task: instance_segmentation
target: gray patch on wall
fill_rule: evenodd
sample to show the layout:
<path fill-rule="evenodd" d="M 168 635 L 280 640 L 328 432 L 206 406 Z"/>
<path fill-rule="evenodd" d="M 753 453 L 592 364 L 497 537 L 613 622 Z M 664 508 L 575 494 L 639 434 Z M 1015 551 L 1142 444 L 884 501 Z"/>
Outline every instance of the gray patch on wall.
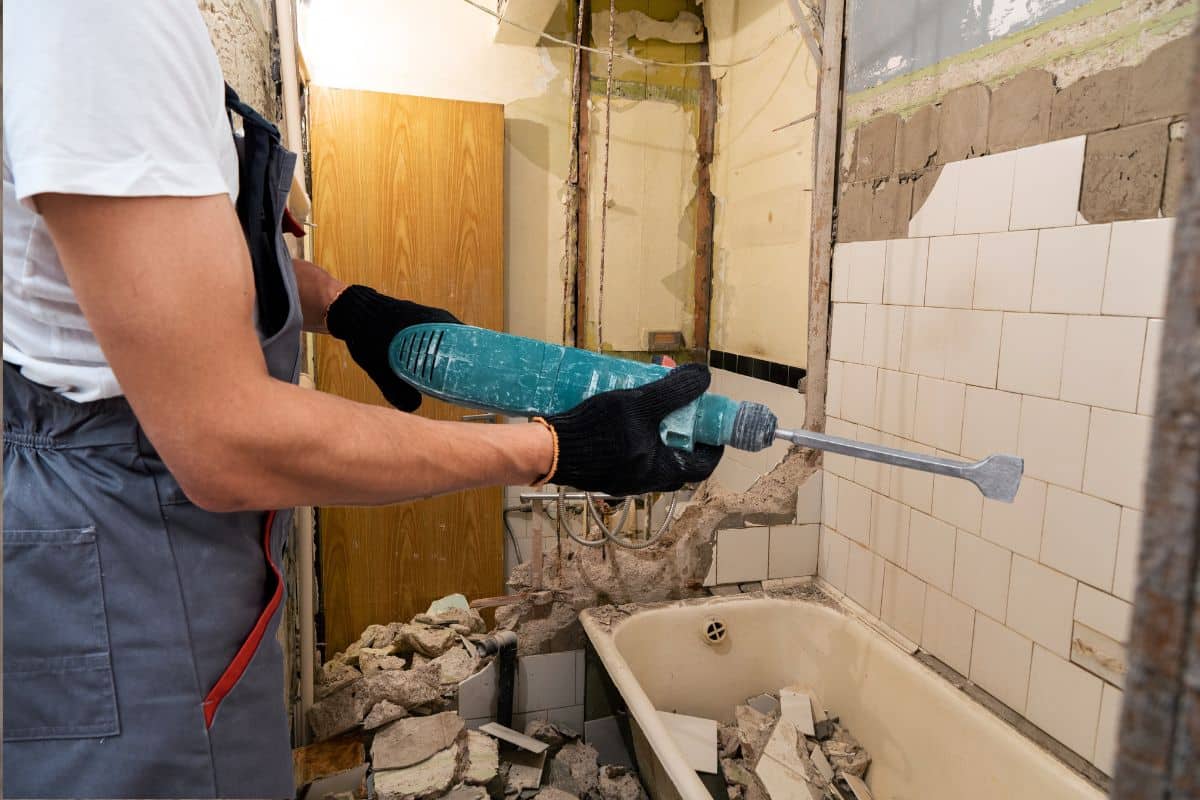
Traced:
<path fill-rule="evenodd" d="M 1024 30 L 1084 4 L 1090 0 L 849 0 L 847 13 L 846 92 L 854 92 L 875 86 L 895 77 L 913 72 L 1019 31 Z"/>

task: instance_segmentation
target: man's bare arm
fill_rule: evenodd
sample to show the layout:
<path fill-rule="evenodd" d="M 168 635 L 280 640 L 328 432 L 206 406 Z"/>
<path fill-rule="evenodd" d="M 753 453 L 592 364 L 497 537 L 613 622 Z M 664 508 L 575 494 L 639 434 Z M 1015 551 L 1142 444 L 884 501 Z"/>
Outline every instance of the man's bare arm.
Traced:
<path fill-rule="evenodd" d="M 46 194 L 36 198 L 79 303 L 150 440 L 194 503 L 213 510 L 265 509 L 302 505 L 385 504 L 482 485 L 529 483 L 550 470 L 553 445 L 549 432 L 540 425 L 481 426 L 429 420 L 390 409 L 365 405 L 277 381 L 269 376 L 252 322 L 254 287 L 249 255 L 228 196 L 196 198 L 116 198 Z"/>
<path fill-rule="evenodd" d="M 329 305 L 346 285 L 315 264 L 303 259 L 293 259 L 294 268 L 300 299 L 304 330 L 319 333 L 327 333 L 325 313 Z"/>

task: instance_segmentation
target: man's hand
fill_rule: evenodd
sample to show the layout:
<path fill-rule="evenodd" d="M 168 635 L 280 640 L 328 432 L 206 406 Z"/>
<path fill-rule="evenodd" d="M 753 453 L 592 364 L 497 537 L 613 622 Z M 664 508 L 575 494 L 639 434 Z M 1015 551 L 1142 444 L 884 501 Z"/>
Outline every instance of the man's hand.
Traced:
<path fill-rule="evenodd" d="M 346 287 L 329 306 L 326 318 L 327 327 L 330 334 L 346 343 L 353 359 L 371 377 L 390 404 L 403 411 L 413 412 L 420 406 L 422 398 L 416 389 L 396 376 L 390 367 L 388 357 L 389 346 L 396 334 L 410 326 L 423 323 L 460 323 L 458 319 L 445 310 L 389 297 L 361 284 Z"/>
<path fill-rule="evenodd" d="M 689 483 L 705 479 L 715 470 L 724 448 L 697 443 L 692 453 L 664 445 L 659 433 L 659 425 L 668 414 L 698 398 L 709 386 L 711 375 L 703 365 L 693 364 L 676 369 L 662 379 L 637 388 L 607 392 L 592 397 L 565 413 L 546 418 L 557 434 L 559 448 L 558 465 L 550 481 L 588 491 L 602 491 L 617 496 L 654 491 L 674 491 Z"/>

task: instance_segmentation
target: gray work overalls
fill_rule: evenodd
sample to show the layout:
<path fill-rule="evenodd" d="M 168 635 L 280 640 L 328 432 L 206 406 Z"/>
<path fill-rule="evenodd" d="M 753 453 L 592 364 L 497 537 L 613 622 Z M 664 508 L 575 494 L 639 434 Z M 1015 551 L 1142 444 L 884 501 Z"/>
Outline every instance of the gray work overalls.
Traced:
<path fill-rule="evenodd" d="M 80 405 L 22 377 L 15 367 L 4 364 L 3 794 L 7 797 L 292 797 L 289 731 L 284 703 L 282 654 L 276 638 L 284 587 L 278 570 L 291 511 L 212 513 L 192 505 L 155 451 L 123 396 Z M 240 180 L 238 211 L 254 261 L 259 335 L 271 376 L 294 383 L 298 377 L 301 321 L 295 277 L 279 228 L 296 157 L 281 147 L 277 130 L 228 92 L 227 107 L 243 117 L 246 135 L 239 148 Z"/>

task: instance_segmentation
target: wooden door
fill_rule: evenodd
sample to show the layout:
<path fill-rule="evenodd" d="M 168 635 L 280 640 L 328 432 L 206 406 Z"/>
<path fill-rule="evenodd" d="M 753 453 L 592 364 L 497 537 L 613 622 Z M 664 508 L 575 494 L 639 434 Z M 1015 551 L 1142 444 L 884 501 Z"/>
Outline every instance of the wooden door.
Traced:
<path fill-rule="evenodd" d="M 310 99 L 310 146 L 312 158 L 315 261 L 345 282 L 366 284 L 390 295 L 446 308 L 465 322 L 495 329 L 503 328 L 503 107 L 495 105 L 313 87 Z M 345 648 L 369 624 L 409 619 L 437 598 L 454 591 L 475 597 L 503 594 L 502 488 L 491 488 L 382 508 L 325 508 L 320 511 L 321 582 L 327 655 Z M 358 401 L 386 405 L 376 386 L 352 361 L 343 343 L 321 335 L 316 348 L 317 388 Z M 436 419 L 460 419 L 468 410 L 426 398 L 419 414 Z"/>

